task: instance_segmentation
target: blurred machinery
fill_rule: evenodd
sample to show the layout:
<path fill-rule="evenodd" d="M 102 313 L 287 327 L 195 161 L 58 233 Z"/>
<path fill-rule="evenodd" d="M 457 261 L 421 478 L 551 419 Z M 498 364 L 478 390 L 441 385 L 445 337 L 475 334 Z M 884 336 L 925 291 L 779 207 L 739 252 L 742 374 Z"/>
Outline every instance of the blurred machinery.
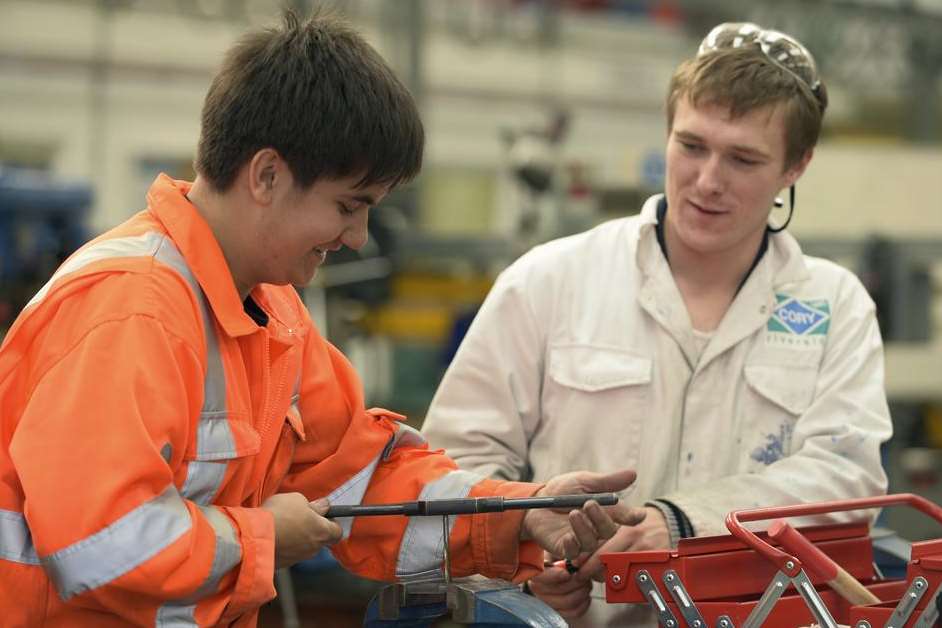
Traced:
<path fill-rule="evenodd" d="M 506 165 L 502 174 L 505 189 L 497 203 L 494 224 L 495 233 L 509 238 L 514 249 L 523 252 L 538 243 L 550 239 L 558 234 L 561 210 L 559 177 L 561 169 L 560 148 L 569 128 L 569 114 L 565 110 L 557 109 L 551 113 L 544 126 L 535 128 L 505 128 L 500 131 L 505 150 Z"/>
<path fill-rule="evenodd" d="M 92 188 L 86 184 L 55 181 L 42 171 L 0 168 L 0 330 L 5 330 L 21 309 L 49 277 L 62 261 L 85 241 L 88 235 L 87 217 L 93 198 Z"/>
<path fill-rule="evenodd" d="M 891 492 L 914 492 L 938 503 L 942 502 L 942 351 L 933 323 L 939 321 L 939 304 L 933 299 L 940 287 L 933 278 L 942 257 L 942 241 L 931 239 L 904 239 L 873 236 L 862 240 L 814 238 L 801 238 L 802 248 L 807 254 L 833 259 L 855 270 L 874 301 L 885 349 L 887 395 L 894 426 L 894 437 L 884 448 L 884 463 Z M 932 523 L 905 508 L 885 511 L 880 523 L 912 541 L 924 540 L 938 534 Z"/>

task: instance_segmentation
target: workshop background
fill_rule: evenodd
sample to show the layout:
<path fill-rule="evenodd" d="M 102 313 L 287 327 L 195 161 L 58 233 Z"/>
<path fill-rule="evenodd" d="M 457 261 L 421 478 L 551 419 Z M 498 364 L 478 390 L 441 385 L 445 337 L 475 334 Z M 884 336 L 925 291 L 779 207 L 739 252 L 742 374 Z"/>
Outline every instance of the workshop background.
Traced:
<path fill-rule="evenodd" d="M 942 503 L 942 31 L 942 0 L 714 0 L 336 0 L 329 2 L 250 0 L 0 0 L 0 335 L 59 262 L 82 242 L 142 209 L 145 190 L 159 171 L 190 179 L 203 96 L 222 54 L 242 30 L 276 20 L 282 4 L 308 13 L 314 5 L 332 7 L 347 15 L 398 71 L 421 105 L 429 141 L 424 171 L 417 181 L 391 195 L 371 216 L 371 242 L 362 252 L 335 255 L 303 296 L 322 329 L 350 357 L 362 375 L 369 403 L 404 411 L 419 426 L 440 376 L 497 272 L 531 245 L 639 210 L 642 199 L 663 185 L 665 131 L 663 103 L 670 72 L 717 22 L 750 20 L 794 34 L 814 52 L 832 99 L 812 167 L 799 183 L 796 215 L 790 227 L 808 253 L 834 259 L 858 272 L 877 303 L 886 346 L 887 386 L 897 433 L 885 452 L 891 492 L 914 491 Z M 282 610 L 308 625 L 357 625 L 375 585 L 345 575 L 323 555 L 293 570 L 295 601 L 273 603 L 263 621 L 281 626 Z M 936 535 L 929 520 L 896 509 L 886 513 L 883 523 L 911 541 Z"/>

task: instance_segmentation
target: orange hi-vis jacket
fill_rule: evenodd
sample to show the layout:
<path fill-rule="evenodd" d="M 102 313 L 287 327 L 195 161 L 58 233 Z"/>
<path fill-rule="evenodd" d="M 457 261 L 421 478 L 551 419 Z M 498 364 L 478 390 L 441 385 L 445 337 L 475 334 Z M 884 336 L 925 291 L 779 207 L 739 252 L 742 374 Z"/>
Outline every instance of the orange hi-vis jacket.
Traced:
<path fill-rule="evenodd" d="M 460 470 L 441 452 L 429 451 L 421 436 L 389 412 L 365 409 L 359 381 L 346 359 L 318 334 L 293 288 L 260 284 L 250 295 L 270 319 L 261 327 L 246 313 L 213 232 L 184 196 L 190 185 L 161 176 L 150 189 L 147 209 L 74 253 L 34 297 L 9 331 L 0 350 L 0 623 L 4 626 L 255 626 L 258 606 L 274 597 L 274 528 L 272 515 L 258 506 L 276 492 L 301 491 L 311 500 L 325 496 L 334 504 L 378 503 L 447 497 L 534 494 L 539 485 L 485 480 Z M 442 559 L 442 524 L 437 518 L 371 517 L 341 520 L 345 539 L 331 549 L 346 568 L 376 580 L 408 579 L 438 573 Z M 539 571 L 543 555 L 533 543 L 518 543 L 522 511 L 455 517 L 449 536 L 452 572 L 521 579 Z"/>

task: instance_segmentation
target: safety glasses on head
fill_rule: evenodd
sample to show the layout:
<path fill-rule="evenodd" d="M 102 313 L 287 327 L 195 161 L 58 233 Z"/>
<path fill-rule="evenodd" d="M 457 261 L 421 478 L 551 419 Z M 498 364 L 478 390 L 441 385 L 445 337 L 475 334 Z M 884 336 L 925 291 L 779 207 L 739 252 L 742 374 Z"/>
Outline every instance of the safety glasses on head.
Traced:
<path fill-rule="evenodd" d="M 742 22 L 730 22 L 717 25 L 703 40 L 698 50 L 698 57 L 717 50 L 755 45 L 772 61 L 795 76 L 809 87 L 817 97 L 821 85 L 816 64 L 812 55 L 802 44 L 792 37 L 778 31 L 764 29 L 754 23 Z"/>

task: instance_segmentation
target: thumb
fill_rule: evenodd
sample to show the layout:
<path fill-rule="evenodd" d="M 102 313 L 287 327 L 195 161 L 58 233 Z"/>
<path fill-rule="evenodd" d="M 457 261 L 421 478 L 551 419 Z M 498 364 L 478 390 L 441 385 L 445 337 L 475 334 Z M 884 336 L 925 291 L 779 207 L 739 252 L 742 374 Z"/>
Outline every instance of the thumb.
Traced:
<path fill-rule="evenodd" d="M 627 507 L 621 504 L 607 508 L 606 511 L 615 522 L 622 525 L 633 526 L 643 522 L 647 515 L 646 508 L 637 508 Z"/>
<path fill-rule="evenodd" d="M 320 498 L 310 503 L 310 506 L 318 515 L 325 516 L 330 506 L 329 501 L 325 498 Z"/>
<path fill-rule="evenodd" d="M 587 492 L 615 492 L 623 490 L 632 484 L 635 480 L 637 475 L 635 470 L 625 469 L 605 474 L 591 473 L 584 478 L 583 485 Z"/>

